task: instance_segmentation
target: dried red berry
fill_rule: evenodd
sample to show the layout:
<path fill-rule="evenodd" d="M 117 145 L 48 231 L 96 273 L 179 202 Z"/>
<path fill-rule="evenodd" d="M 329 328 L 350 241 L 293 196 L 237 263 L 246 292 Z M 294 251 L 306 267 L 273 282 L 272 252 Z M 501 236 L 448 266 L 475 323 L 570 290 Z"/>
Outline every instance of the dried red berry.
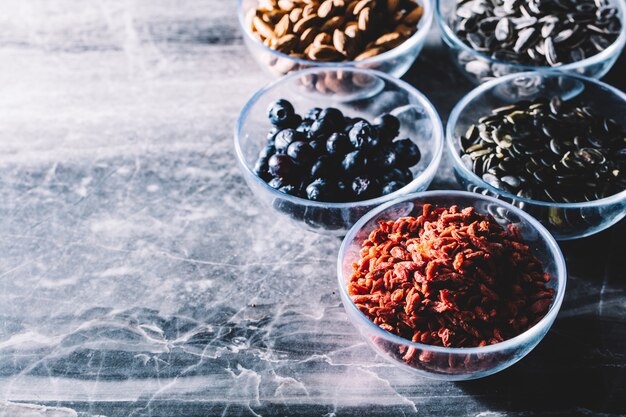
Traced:
<path fill-rule="evenodd" d="M 426 204 L 420 217 L 405 217 L 394 221 L 380 222 L 380 227 L 374 230 L 364 242 L 348 286 L 348 291 L 357 307 L 376 324 L 383 329 L 413 341 L 448 347 L 475 347 L 501 342 L 522 333 L 541 319 L 548 312 L 553 300 L 555 290 L 545 287 L 550 278 L 514 226 L 509 225 L 505 231 L 491 216 L 479 214 L 473 207 L 461 209 L 456 206 L 435 209 Z M 415 351 L 410 348 L 401 353 L 405 361 L 415 361 Z"/>

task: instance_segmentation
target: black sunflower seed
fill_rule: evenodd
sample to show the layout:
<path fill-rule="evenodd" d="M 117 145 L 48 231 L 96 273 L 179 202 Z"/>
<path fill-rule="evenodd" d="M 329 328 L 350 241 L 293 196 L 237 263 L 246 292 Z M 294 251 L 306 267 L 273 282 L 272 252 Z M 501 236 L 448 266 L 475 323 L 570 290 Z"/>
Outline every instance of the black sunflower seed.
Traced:
<path fill-rule="evenodd" d="M 552 38 L 548 37 L 544 40 L 544 45 L 545 57 L 548 63 L 552 66 L 560 65 L 559 64 L 557 54 Z"/>
<path fill-rule="evenodd" d="M 499 41 L 506 41 L 511 37 L 512 33 L 511 21 L 507 18 L 502 18 L 497 24 L 494 30 L 495 38 Z"/>

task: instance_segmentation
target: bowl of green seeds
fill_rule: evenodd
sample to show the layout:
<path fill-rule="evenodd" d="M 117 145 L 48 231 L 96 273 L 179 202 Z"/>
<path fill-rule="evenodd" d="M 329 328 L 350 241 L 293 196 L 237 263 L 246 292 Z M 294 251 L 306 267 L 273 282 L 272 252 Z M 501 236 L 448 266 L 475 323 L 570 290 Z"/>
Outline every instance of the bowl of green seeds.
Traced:
<path fill-rule="evenodd" d="M 575 239 L 591 235 L 607 228 L 626 216 L 626 94 L 600 81 L 586 77 L 555 72 L 529 72 L 506 76 L 483 84 L 470 92 L 454 107 L 448 122 L 446 132 L 447 147 L 452 160 L 456 179 L 462 187 L 470 191 L 494 196 L 510 202 L 534 216 L 559 240 Z"/>

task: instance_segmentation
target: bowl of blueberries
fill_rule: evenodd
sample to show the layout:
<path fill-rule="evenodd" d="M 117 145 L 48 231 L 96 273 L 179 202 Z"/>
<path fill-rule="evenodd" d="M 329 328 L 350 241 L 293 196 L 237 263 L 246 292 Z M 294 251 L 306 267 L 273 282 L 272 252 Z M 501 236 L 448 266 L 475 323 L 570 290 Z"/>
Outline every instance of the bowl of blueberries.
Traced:
<path fill-rule="evenodd" d="M 598 80 L 553 71 L 513 74 L 484 83 L 467 94 L 454 108 L 447 123 L 446 142 L 458 182 L 467 190 L 491 195 L 510 202 L 534 216 L 559 240 L 582 238 L 606 229 L 626 216 L 626 94 Z"/>
<path fill-rule="evenodd" d="M 376 71 L 354 68 L 327 67 L 308 69 L 293 73 L 262 88 L 245 105 L 236 124 L 234 137 L 236 154 L 246 182 L 257 197 L 277 213 L 304 228 L 321 233 L 342 236 L 363 215 L 376 206 L 408 193 L 425 190 L 432 181 L 442 156 L 444 138 L 442 123 L 432 104 L 418 91 L 407 83 Z M 320 80 L 333 80 L 335 87 L 332 91 L 316 88 Z"/>
<path fill-rule="evenodd" d="M 534 0 L 523 1 L 513 0 L 439 0 L 437 6 L 437 20 L 442 32 L 443 43 L 448 46 L 454 63 L 472 82 L 481 83 L 495 77 L 526 71 L 557 69 L 563 72 L 579 74 L 594 78 L 601 78 L 614 65 L 626 42 L 626 3 L 622 0 L 560 0 L 556 1 Z"/>

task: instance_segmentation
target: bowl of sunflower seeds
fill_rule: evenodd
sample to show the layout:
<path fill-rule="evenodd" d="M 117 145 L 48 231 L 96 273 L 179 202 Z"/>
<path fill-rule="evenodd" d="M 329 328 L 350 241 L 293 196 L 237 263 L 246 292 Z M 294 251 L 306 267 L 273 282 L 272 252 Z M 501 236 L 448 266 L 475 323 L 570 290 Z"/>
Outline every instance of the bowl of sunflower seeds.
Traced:
<path fill-rule="evenodd" d="M 594 78 L 601 78 L 614 65 L 626 42 L 626 3 L 621 0 L 531 0 L 526 1 L 512 0 L 438 0 L 436 18 L 442 31 L 442 39 L 447 46 L 457 67 L 473 82 L 480 83 L 496 77 L 518 72 L 552 69 L 579 74 Z"/>

